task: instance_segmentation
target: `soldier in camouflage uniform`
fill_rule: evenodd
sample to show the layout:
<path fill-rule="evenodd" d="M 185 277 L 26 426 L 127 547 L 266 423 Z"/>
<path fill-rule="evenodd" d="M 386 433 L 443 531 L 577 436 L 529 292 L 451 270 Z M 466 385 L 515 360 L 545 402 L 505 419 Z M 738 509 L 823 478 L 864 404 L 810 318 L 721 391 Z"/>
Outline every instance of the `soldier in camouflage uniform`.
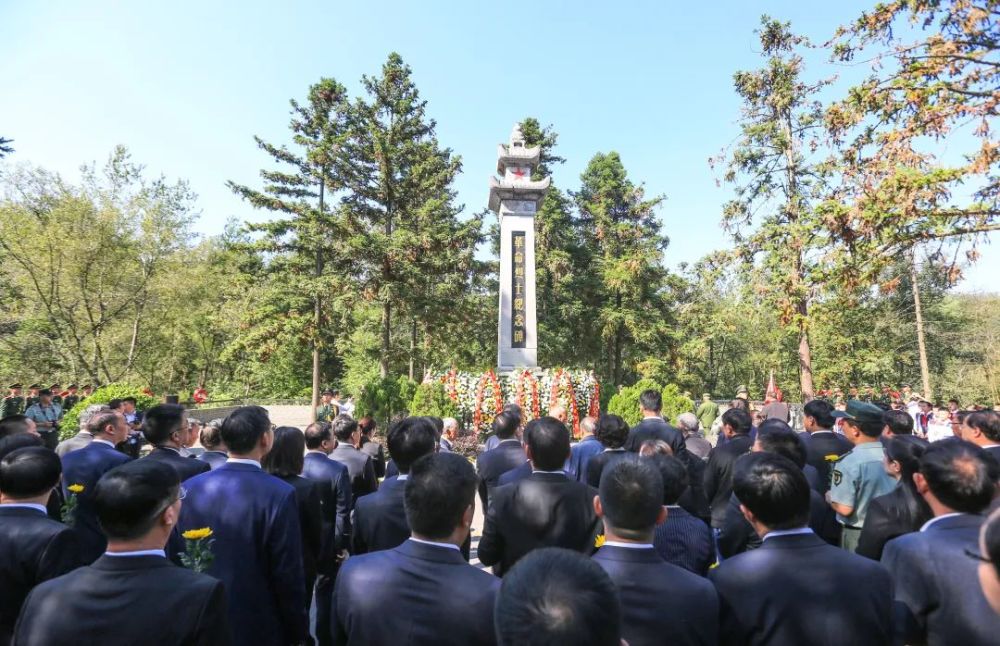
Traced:
<path fill-rule="evenodd" d="M 9 386 L 10 394 L 0 401 L 0 419 L 13 415 L 23 414 L 24 410 L 26 410 L 24 398 L 21 393 L 22 386 L 19 382 Z"/>

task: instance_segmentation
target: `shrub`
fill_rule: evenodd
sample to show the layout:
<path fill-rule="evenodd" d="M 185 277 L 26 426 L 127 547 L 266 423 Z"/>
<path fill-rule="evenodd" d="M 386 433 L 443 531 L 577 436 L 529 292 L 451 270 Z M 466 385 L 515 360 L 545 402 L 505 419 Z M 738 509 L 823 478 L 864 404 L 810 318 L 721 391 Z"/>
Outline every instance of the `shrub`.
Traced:
<path fill-rule="evenodd" d="M 457 406 L 447 394 L 444 385 L 436 380 L 418 385 L 409 407 L 409 414 L 419 416 L 430 416 L 442 418 L 449 417 L 457 418 L 459 415 Z"/>
<path fill-rule="evenodd" d="M 156 399 L 145 394 L 140 388 L 124 384 L 113 383 L 99 388 L 90 396 L 78 402 L 70 411 L 66 412 L 60 425 L 60 439 L 66 439 L 76 434 L 79 429 L 79 416 L 89 405 L 98 404 L 105 404 L 114 399 L 122 399 L 128 397 L 135 397 L 137 410 L 142 411 L 159 403 Z"/>
<path fill-rule="evenodd" d="M 356 395 L 356 406 L 354 416 L 358 418 L 368 416 L 374 418 L 380 428 L 387 429 L 389 422 L 395 415 L 406 412 L 410 400 L 404 400 L 401 396 L 401 390 L 408 390 L 411 383 L 407 378 L 388 378 L 374 378 L 363 384 L 360 391 Z"/>
<path fill-rule="evenodd" d="M 642 392 L 650 389 L 660 391 L 662 386 L 650 379 L 642 379 L 635 384 L 624 388 L 612 396 L 607 406 L 607 413 L 617 415 L 623 418 L 629 426 L 633 426 L 641 420 L 641 415 L 639 407 L 639 397 Z"/>
<path fill-rule="evenodd" d="M 673 425 L 677 425 L 677 418 L 680 414 L 694 411 L 694 404 L 693 400 L 685 396 L 676 384 L 667 384 L 662 391 L 662 416 L 664 420 Z"/>

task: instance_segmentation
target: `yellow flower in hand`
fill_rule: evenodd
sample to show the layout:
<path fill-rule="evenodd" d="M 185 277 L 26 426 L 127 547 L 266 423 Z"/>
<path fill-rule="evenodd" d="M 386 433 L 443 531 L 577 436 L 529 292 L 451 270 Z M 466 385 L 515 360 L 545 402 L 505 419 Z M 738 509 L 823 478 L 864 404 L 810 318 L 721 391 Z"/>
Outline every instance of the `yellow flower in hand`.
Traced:
<path fill-rule="evenodd" d="M 82 493 L 85 489 L 84 485 L 80 484 L 73 484 L 66 487 L 70 492 L 76 494 Z"/>
<path fill-rule="evenodd" d="M 182 533 L 183 538 L 190 540 L 200 540 L 212 536 L 213 532 L 209 527 L 188 530 Z"/>
<path fill-rule="evenodd" d="M 601 534 L 596 536 L 595 543 L 595 548 L 599 548 L 603 546 L 605 543 L 606 538 L 604 534 Z"/>

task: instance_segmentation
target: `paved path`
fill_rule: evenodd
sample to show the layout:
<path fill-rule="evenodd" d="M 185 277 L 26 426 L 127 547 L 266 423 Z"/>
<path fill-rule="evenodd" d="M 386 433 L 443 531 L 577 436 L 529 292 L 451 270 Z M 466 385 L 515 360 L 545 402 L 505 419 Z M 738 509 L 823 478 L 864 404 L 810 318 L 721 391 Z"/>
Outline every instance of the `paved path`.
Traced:
<path fill-rule="evenodd" d="M 276 426 L 293 426 L 304 430 L 311 422 L 311 406 L 277 405 L 275 406 L 266 406 L 272 423 Z"/>

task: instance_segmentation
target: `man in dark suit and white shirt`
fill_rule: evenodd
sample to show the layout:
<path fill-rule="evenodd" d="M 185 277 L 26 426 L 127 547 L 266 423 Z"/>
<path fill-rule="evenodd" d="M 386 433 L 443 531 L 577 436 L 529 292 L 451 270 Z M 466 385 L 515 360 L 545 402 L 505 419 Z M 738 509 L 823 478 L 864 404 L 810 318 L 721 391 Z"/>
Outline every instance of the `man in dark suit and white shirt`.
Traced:
<path fill-rule="evenodd" d="M 892 640 L 892 583 L 888 573 L 880 564 L 828 544 L 814 534 L 807 526 L 810 508 L 810 488 L 800 468 L 783 456 L 761 452 L 741 457 L 736 463 L 733 478 L 733 490 L 740 502 L 745 516 L 764 541 L 760 548 L 725 560 L 709 574 L 720 596 L 720 644 L 809 644 L 833 646 L 842 644 L 883 646 Z"/>
<path fill-rule="evenodd" d="M 662 504 L 667 510 L 666 521 L 655 527 L 653 543 L 658 553 L 666 562 L 681 567 L 701 576 L 706 576 L 711 566 L 715 561 L 715 549 L 711 529 L 704 521 L 690 513 L 677 503 L 688 486 L 688 474 L 684 465 L 675 456 L 657 455 L 649 458 L 659 470 L 663 484 L 663 495 Z"/>
<path fill-rule="evenodd" d="M 358 499 L 354 509 L 352 543 L 352 554 L 360 554 L 394 548 L 403 543 L 411 534 L 405 511 L 404 497 L 411 465 L 421 457 L 435 452 L 437 441 L 435 429 L 428 419 L 423 417 L 407 417 L 393 425 L 389 430 L 387 441 L 388 449 L 400 472 L 398 476 L 384 480 L 378 491 Z"/>
<path fill-rule="evenodd" d="M 494 490 L 494 499 L 486 514 L 483 533 L 478 546 L 478 556 L 481 563 L 495 566 L 494 571 L 499 577 L 522 557 L 533 549 L 549 546 L 564 547 L 588 554 L 593 550 L 599 522 L 593 508 L 594 488 L 569 478 L 562 469 L 569 454 L 569 432 L 565 425 L 550 416 L 530 421 L 526 430 L 527 454 L 534 471 L 528 479 Z"/>
<path fill-rule="evenodd" d="M 294 487 L 260 469 L 260 460 L 271 448 L 274 437 L 267 411 L 259 406 L 245 406 L 231 413 L 224 422 L 220 432 L 231 456 L 225 465 L 185 481 L 187 495 L 178 527 L 182 531 L 208 527 L 213 530 L 213 562 L 205 572 L 224 583 L 235 644 L 297 644 L 306 642 L 308 631 L 301 527 Z"/>
<path fill-rule="evenodd" d="M 623 614 L 623 639 L 631 646 L 663 644 L 715 645 L 718 641 L 718 599 L 712 584 L 702 577 L 663 560 L 653 546 L 654 527 L 663 523 L 669 512 L 662 505 L 662 478 L 652 459 L 633 457 L 607 468 L 601 478 L 599 497 L 594 502 L 596 514 L 604 519 L 605 542 L 592 557 L 609 575 L 619 588 Z"/>
<path fill-rule="evenodd" d="M 824 400 L 814 399 L 803 406 L 803 425 L 805 432 L 801 435 L 805 442 L 807 455 L 807 463 L 816 469 L 818 473 L 820 486 L 819 493 L 824 495 L 830 488 L 830 477 L 832 466 L 839 458 L 853 449 L 853 444 L 842 435 L 833 431 L 836 420 L 832 415 L 833 407 Z"/>
<path fill-rule="evenodd" d="M 476 465 L 476 469 L 479 476 L 479 494 L 484 512 L 489 507 L 492 492 L 498 485 L 501 475 L 525 463 L 526 459 L 525 452 L 517 435 L 521 418 L 511 411 L 503 411 L 494 418 L 492 426 L 494 437 L 499 438 L 495 448 L 489 449 L 478 456 Z"/>
<path fill-rule="evenodd" d="M 332 431 L 337 443 L 329 457 L 347 467 L 351 478 L 352 506 L 360 496 L 366 495 L 377 490 L 378 486 L 373 460 L 370 455 L 356 448 L 360 444 L 361 432 L 358 422 L 349 416 L 341 414 L 336 416 L 332 423 Z"/>
<path fill-rule="evenodd" d="M 142 432 L 147 442 L 154 447 L 144 459 L 157 460 L 169 465 L 177 471 L 182 482 L 194 476 L 212 470 L 207 462 L 182 456 L 180 452 L 182 448 L 190 444 L 190 428 L 185 409 L 177 404 L 160 404 L 147 409 L 143 421 Z"/>
<path fill-rule="evenodd" d="M 66 644 L 141 644 L 149 646 L 191 644 L 229 644 L 231 640 L 223 584 L 215 578 L 173 565 L 165 556 L 164 547 L 180 513 L 183 493 L 176 471 L 157 461 L 140 460 L 120 466 L 104 475 L 94 488 L 93 505 L 108 539 L 107 552 L 91 566 L 83 567 L 37 586 L 28 597 L 16 627 L 15 643 L 36 646 L 62 646 Z"/>
<path fill-rule="evenodd" d="M 978 553 L 979 530 L 984 520 L 982 512 L 988 508 L 996 491 L 990 459 L 980 447 L 955 438 L 933 442 L 920 459 L 920 471 L 913 476 L 914 483 L 936 516 L 916 532 L 905 534 L 888 542 L 883 551 L 882 562 L 893 576 L 900 632 L 899 642 L 911 643 L 979 645 L 995 644 L 1000 633 L 1000 615 L 993 613 L 980 587 L 976 585 L 978 564 L 967 553 Z"/>
<path fill-rule="evenodd" d="M 105 551 L 107 541 L 98 524 L 92 501 L 93 488 L 104 473 L 130 460 L 128 456 L 116 450 L 115 446 L 127 438 L 129 429 L 124 417 L 118 411 L 108 410 L 94 414 L 88 423 L 88 429 L 94 438 L 90 444 L 81 449 L 67 453 L 62 457 L 63 477 L 63 493 L 67 500 L 71 492 L 67 487 L 79 485 L 84 488 L 79 493 L 75 493 L 77 504 L 74 513 L 74 530 L 77 534 L 82 562 L 87 564 L 91 563 Z"/>
<path fill-rule="evenodd" d="M 978 446 L 1000 463 L 1000 412 L 985 410 L 967 413 L 964 417 L 959 430 L 961 438 Z"/>
<path fill-rule="evenodd" d="M 304 431 L 307 452 L 304 459 L 303 477 L 320 484 L 324 531 L 320 557 L 317 564 L 317 580 L 315 589 L 316 609 L 316 633 L 319 644 L 323 646 L 331 643 L 331 608 L 334 583 L 341 558 L 341 552 L 347 548 L 351 531 L 350 515 L 352 501 L 349 472 L 346 466 L 328 457 L 336 445 L 329 422 L 313 422 Z"/>
<path fill-rule="evenodd" d="M 639 403 L 642 420 L 631 429 L 628 439 L 625 444 L 625 449 L 636 454 L 646 440 L 661 440 L 667 443 L 673 451 L 675 456 L 679 457 L 686 452 L 686 443 L 682 432 L 672 426 L 661 417 L 662 401 L 662 394 L 658 391 L 650 389 L 640 393 Z"/>
<path fill-rule="evenodd" d="M 749 412 L 739 408 L 731 408 L 722 415 L 722 432 L 728 438 L 727 442 L 716 447 L 709 458 L 704 474 L 704 490 L 710 504 L 711 514 L 711 526 L 718 531 L 724 526 L 726 513 L 732 491 L 732 478 L 733 466 L 737 458 L 749 452 L 754 441 L 749 436 L 752 422 Z"/>
<path fill-rule="evenodd" d="M 77 540 L 71 528 L 47 517 L 46 504 L 61 475 L 61 462 L 54 452 L 41 446 L 16 449 L 1 458 L 0 465 L 0 646 L 7 646 L 10 642 L 16 620 L 25 599 L 32 588 L 44 581 L 61 575 L 81 565 L 77 549 Z"/>
<path fill-rule="evenodd" d="M 468 538 L 474 513 L 477 477 L 467 459 L 452 453 L 432 453 L 417 460 L 410 469 L 405 490 L 405 509 L 412 536 L 395 548 L 349 558 L 338 576 L 335 596 L 334 641 L 339 644 L 356 645 L 406 643 L 464 646 L 468 644 L 487 645 L 495 643 L 493 607 L 500 581 L 466 562 L 460 553 L 460 547 Z M 461 600 L 453 604 L 442 603 L 446 599 Z"/>

